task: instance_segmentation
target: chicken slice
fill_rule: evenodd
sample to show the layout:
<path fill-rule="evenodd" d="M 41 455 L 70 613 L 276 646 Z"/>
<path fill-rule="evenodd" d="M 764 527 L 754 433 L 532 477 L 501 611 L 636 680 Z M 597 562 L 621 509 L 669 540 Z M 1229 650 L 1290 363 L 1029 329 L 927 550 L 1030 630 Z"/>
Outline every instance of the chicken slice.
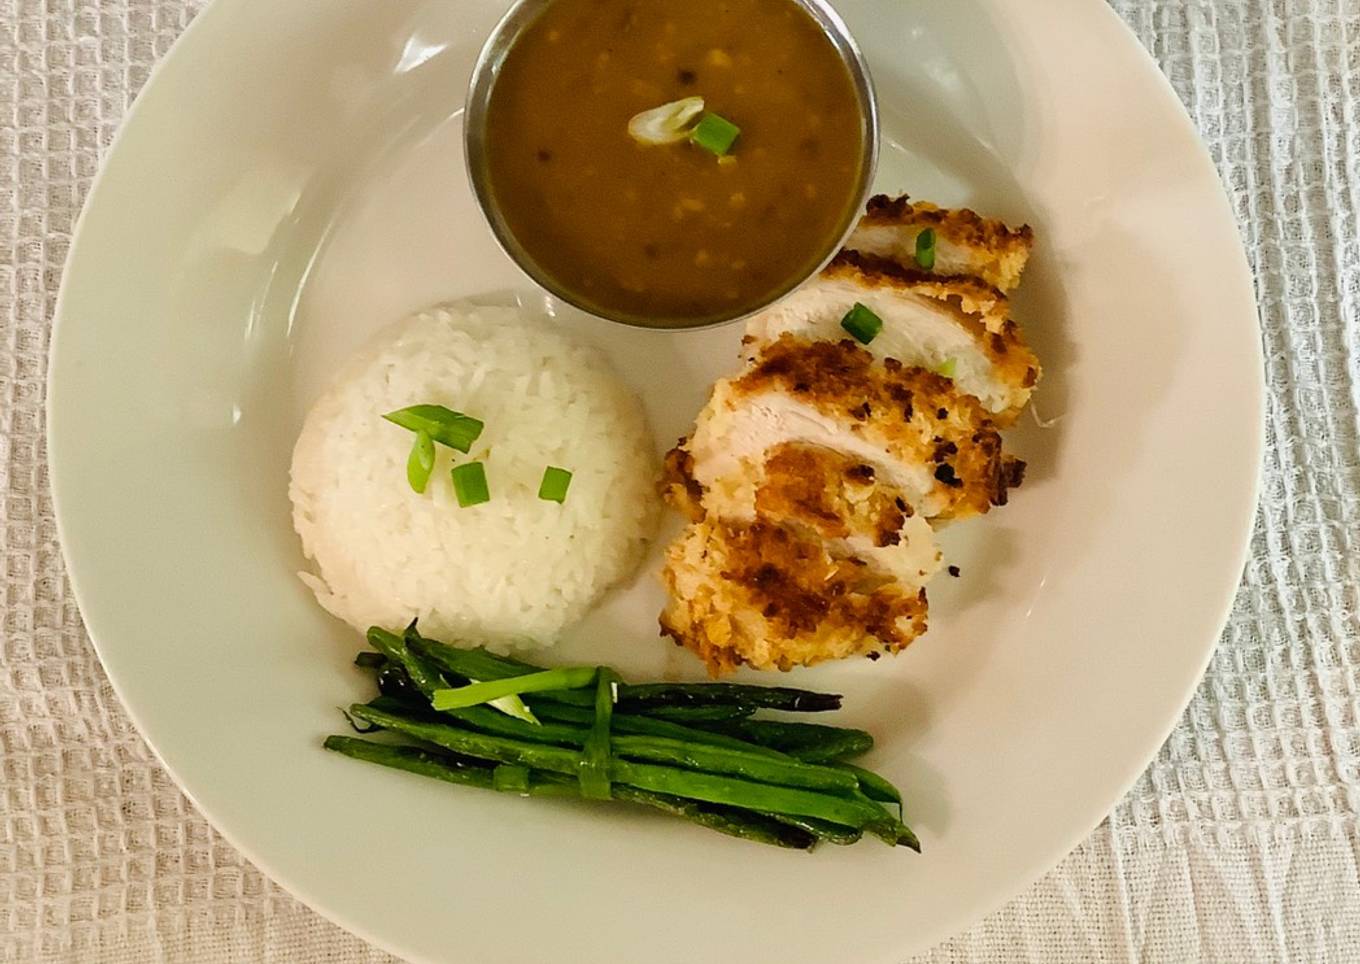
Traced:
<path fill-rule="evenodd" d="M 878 195 L 867 201 L 867 212 L 844 246 L 848 249 L 894 261 L 907 267 L 916 266 L 916 236 L 929 227 L 936 233 L 934 274 L 973 276 L 1006 293 L 1017 287 L 1033 245 L 1033 234 L 1028 225 L 1013 230 L 999 220 L 987 219 L 967 209 L 946 210 L 924 202 L 913 203 L 905 196 L 894 198 Z"/>
<path fill-rule="evenodd" d="M 1039 363 L 1009 315 L 1008 299 L 993 288 L 969 278 L 940 278 L 851 252 L 842 252 L 816 279 L 747 322 L 747 344 L 758 348 L 788 333 L 810 340 L 844 338 L 841 319 L 858 302 L 882 319 L 884 327 L 866 348 L 876 356 L 896 359 L 906 365 L 947 372 L 962 391 L 976 398 L 1002 427 L 1013 424 L 1032 394 L 1040 373 Z"/>
<path fill-rule="evenodd" d="M 1006 503 L 1007 491 L 1022 481 L 1024 463 L 1002 454 L 1000 435 L 976 399 L 959 392 L 948 378 L 889 359 L 880 364 L 869 352 L 850 341 L 809 341 L 786 335 L 764 348 L 742 375 L 718 381 L 687 445 L 694 483 L 706 492 L 751 474 L 771 448 L 791 441 L 837 450 L 872 467 L 880 481 L 892 486 L 926 519 L 968 517 Z"/>
<path fill-rule="evenodd" d="M 878 480 L 874 466 L 835 450 L 790 441 L 772 447 L 749 471 L 720 480 L 707 492 L 692 478 L 692 457 L 680 446 L 667 455 L 663 492 L 670 502 L 696 522 L 708 515 L 729 522 L 761 521 L 786 526 L 804 535 L 824 540 L 833 557 L 856 557 L 912 588 L 923 586 L 940 568 L 941 558 L 930 524 L 917 514 L 899 490 Z"/>
<path fill-rule="evenodd" d="M 767 521 L 731 522 L 709 518 L 690 525 L 667 551 L 663 577 L 670 599 L 660 618 L 661 632 L 702 657 L 715 677 L 745 663 L 757 669 L 785 669 L 863 653 L 896 652 L 926 631 L 925 589 L 909 589 L 856 558 L 836 558 L 821 540 Z"/>

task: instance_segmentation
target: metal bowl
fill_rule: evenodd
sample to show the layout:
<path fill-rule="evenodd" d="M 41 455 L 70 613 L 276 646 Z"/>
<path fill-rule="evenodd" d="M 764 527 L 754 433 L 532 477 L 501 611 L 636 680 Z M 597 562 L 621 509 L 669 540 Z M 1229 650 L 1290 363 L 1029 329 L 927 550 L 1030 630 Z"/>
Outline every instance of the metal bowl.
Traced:
<path fill-rule="evenodd" d="M 666 323 L 674 319 L 652 323 L 633 315 L 612 313 L 565 286 L 541 267 L 510 230 L 491 190 L 486 145 L 486 128 L 489 104 L 504 60 L 525 29 L 555 0 L 517 0 L 491 32 L 474 66 L 467 95 L 464 117 L 465 161 L 470 182 L 481 209 L 502 249 L 539 285 L 562 300 L 593 315 L 633 327 L 678 330 L 707 328 L 745 318 L 774 303 L 815 275 L 835 256 L 858 221 L 873 182 L 879 150 L 879 118 L 872 80 L 865 59 L 842 19 L 825 0 L 789 0 L 804 9 L 819 25 L 850 71 L 860 108 L 863 151 L 854 204 L 848 208 L 838 232 L 830 238 L 812 270 L 791 279 L 762 303 L 726 314 L 717 313 L 688 322 Z"/>

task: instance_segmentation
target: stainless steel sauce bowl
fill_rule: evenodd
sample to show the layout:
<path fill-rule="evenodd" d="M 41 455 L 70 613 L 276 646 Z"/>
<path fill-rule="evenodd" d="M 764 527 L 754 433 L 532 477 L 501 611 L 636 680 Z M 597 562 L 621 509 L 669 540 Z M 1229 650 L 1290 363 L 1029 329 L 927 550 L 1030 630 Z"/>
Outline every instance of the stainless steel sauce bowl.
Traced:
<path fill-rule="evenodd" d="M 748 317 L 785 296 L 821 270 L 837 253 L 856 224 L 871 189 L 879 152 L 879 118 L 872 80 L 865 58 L 841 18 L 825 0 L 789 0 L 805 10 L 819 25 L 850 72 L 860 108 L 863 151 L 854 204 L 848 209 L 838 233 L 828 240 L 826 251 L 820 252 L 814 268 L 773 293 L 766 301 L 752 308 L 741 308 L 728 315 L 717 314 L 685 323 L 670 319 L 653 324 L 635 316 L 611 313 L 563 285 L 540 266 L 510 230 L 491 190 L 486 141 L 488 109 L 498 77 L 507 55 L 528 26 L 555 0 L 517 0 L 487 38 L 473 70 L 466 99 L 464 118 L 464 142 L 467 173 L 478 203 L 502 249 L 539 285 L 562 300 L 593 315 L 634 327 L 674 330 L 707 328 Z"/>

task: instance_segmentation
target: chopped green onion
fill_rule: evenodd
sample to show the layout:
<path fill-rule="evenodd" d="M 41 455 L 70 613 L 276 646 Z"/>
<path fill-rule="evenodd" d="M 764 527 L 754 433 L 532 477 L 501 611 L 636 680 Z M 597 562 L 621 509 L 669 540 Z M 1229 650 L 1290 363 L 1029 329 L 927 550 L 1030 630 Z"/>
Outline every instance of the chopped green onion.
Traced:
<path fill-rule="evenodd" d="M 488 701 L 488 705 L 504 714 L 534 725 L 542 725 L 535 715 L 518 696 L 512 695 Z"/>
<path fill-rule="evenodd" d="M 628 133 L 638 142 L 645 145 L 661 145 L 679 142 L 690 136 L 695 120 L 704 109 L 703 97 L 694 96 L 681 99 L 638 113 L 631 118 L 628 124 Z"/>
<path fill-rule="evenodd" d="M 616 675 L 607 667 L 599 667 L 597 671 L 594 720 L 584 745 L 584 751 L 578 774 L 581 796 L 588 799 L 607 799 L 611 798 L 610 774 L 611 734 L 613 706 L 616 701 Z"/>
<path fill-rule="evenodd" d="M 495 791 L 527 794 L 529 787 L 530 769 L 524 766 L 511 764 L 502 764 L 495 767 L 492 773 L 492 786 Z"/>
<path fill-rule="evenodd" d="M 426 430 L 420 429 L 416 431 L 415 441 L 407 461 L 407 478 L 412 489 L 417 493 L 424 493 L 435 462 L 435 452 L 433 440 Z"/>
<path fill-rule="evenodd" d="M 915 245 L 915 260 L 921 268 L 928 271 L 934 269 L 936 258 L 936 234 L 933 228 L 927 228 L 917 235 Z"/>
<path fill-rule="evenodd" d="M 881 318 L 863 304 L 856 302 L 843 318 L 841 322 L 841 327 L 861 343 L 867 345 L 881 332 L 883 325 Z"/>
<path fill-rule="evenodd" d="M 586 686 L 595 681 L 596 667 L 574 667 L 557 669 L 477 683 L 461 687 L 435 690 L 430 701 L 435 710 L 456 709 L 483 704 L 502 697 L 524 693 L 575 689 Z"/>
<path fill-rule="evenodd" d="M 957 366 L 955 358 L 949 358 L 935 370 L 936 373 L 946 378 L 954 379 Z"/>
<path fill-rule="evenodd" d="M 507 715 L 535 725 L 542 725 L 537 717 L 517 695 L 510 695 L 487 701 L 489 706 Z M 468 679 L 472 684 L 480 681 Z"/>
<path fill-rule="evenodd" d="M 416 405 L 385 414 L 383 418 L 411 431 L 424 431 L 435 441 L 464 453 L 468 452 L 484 428 L 484 424 L 479 420 L 439 405 Z"/>
<path fill-rule="evenodd" d="M 720 157 L 728 153 L 740 134 L 740 128 L 719 115 L 710 112 L 704 114 L 690 136 L 692 143 Z"/>
<path fill-rule="evenodd" d="M 545 469 L 538 493 L 538 498 L 542 500 L 553 501 L 560 503 L 564 502 L 572 477 L 572 473 L 566 469 L 550 466 Z"/>
<path fill-rule="evenodd" d="M 451 476 L 456 498 L 460 506 L 465 508 L 490 501 L 489 491 L 483 462 L 471 462 L 453 467 Z"/>

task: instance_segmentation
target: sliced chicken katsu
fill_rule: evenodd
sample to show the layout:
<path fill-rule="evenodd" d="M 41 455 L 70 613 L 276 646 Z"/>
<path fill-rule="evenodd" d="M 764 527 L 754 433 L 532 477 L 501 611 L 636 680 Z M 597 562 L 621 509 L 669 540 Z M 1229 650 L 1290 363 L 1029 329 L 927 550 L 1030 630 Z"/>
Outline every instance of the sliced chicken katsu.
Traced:
<path fill-rule="evenodd" d="M 743 665 L 783 670 L 837 658 L 899 651 L 927 630 L 926 584 L 942 565 L 932 525 L 985 513 L 1023 481 L 1025 463 L 1004 453 L 998 429 L 1016 421 L 1040 378 L 1040 366 L 1011 316 L 1007 293 L 1018 284 L 1034 241 L 1028 227 L 1015 230 L 966 210 L 949 211 L 899 198 L 875 197 L 846 247 L 815 280 L 749 321 L 743 344 L 746 370 L 717 382 L 692 434 L 668 454 L 662 492 L 691 521 L 667 552 L 663 575 L 670 600 L 660 619 L 662 631 L 703 658 L 714 676 Z M 883 323 L 866 347 L 847 338 L 840 322 L 859 303 Z M 917 237 L 934 229 L 934 262 L 928 272 L 917 265 Z"/>
<path fill-rule="evenodd" d="M 876 356 L 947 373 L 963 392 L 976 398 L 1000 426 L 1012 425 L 1029 399 L 1041 373 L 1038 362 L 1009 315 L 1009 301 L 999 291 L 975 279 L 937 277 L 884 260 L 846 251 L 837 256 L 821 275 L 779 303 L 751 318 L 747 328 L 747 345 L 758 349 L 787 334 L 807 339 L 838 339 L 844 337 L 841 320 L 856 303 L 863 304 L 882 320 L 883 328 L 866 348 Z"/>
<path fill-rule="evenodd" d="M 836 557 L 819 538 L 764 521 L 732 522 L 708 518 L 692 525 L 668 548 L 663 576 L 670 599 L 660 618 L 661 631 L 701 657 L 715 677 L 744 664 L 760 669 L 786 669 L 863 653 L 897 652 L 926 630 L 925 589 L 911 589 L 857 559 Z"/>
<path fill-rule="evenodd" d="M 706 493 L 746 474 L 775 446 L 791 441 L 836 450 L 873 467 L 878 480 L 892 486 L 924 519 L 955 519 L 978 514 L 1006 502 L 1007 490 L 1022 480 L 1024 463 L 1003 455 L 999 433 L 976 399 L 960 393 L 951 380 L 920 368 L 908 368 L 892 358 L 877 362 L 874 356 L 851 341 L 810 341 L 785 334 L 762 350 L 740 376 L 718 381 L 687 448 L 694 480 Z"/>
<path fill-rule="evenodd" d="M 912 203 L 906 195 L 893 199 L 880 194 L 867 202 L 867 212 L 844 246 L 848 249 L 909 265 L 916 264 L 917 235 L 928 228 L 935 230 L 935 259 L 932 272 L 938 275 L 973 276 L 1007 294 L 1017 286 L 1033 245 L 1033 234 L 1028 225 L 1014 230 L 998 220 L 984 218 L 967 209 L 944 210 L 925 202 Z"/>
<path fill-rule="evenodd" d="M 788 441 L 772 447 L 743 471 L 716 481 L 712 489 L 704 490 L 692 477 L 692 459 L 684 447 L 676 447 L 667 457 L 663 491 L 669 502 L 696 522 L 707 516 L 729 522 L 759 521 L 788 527 L 798 533 L 823 539 L 832 555 L 841 558 L 857 558 L 911 587 L 922 587 L 939 568 L 942 560 L 930 525 L 916 513 L 899 490 L 878 480 L 877 471 L 868 463 L 832 449 Z"/>

